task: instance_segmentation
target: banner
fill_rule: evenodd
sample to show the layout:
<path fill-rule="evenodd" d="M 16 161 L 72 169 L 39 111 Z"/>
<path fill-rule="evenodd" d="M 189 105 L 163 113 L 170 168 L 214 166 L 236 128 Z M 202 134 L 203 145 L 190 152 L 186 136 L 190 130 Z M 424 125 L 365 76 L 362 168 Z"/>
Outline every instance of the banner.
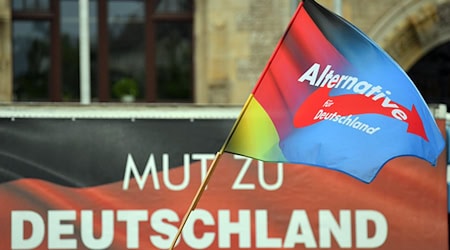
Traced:
<path fill-rule="evenodd" d="M 216 152 L 224 141 L 234 123 L 233 119 L 31 119 L 0 119 L 0 249 L 167 249 Z M 176 249 L 402 249 L 448 249 L 446 171 L 446 156 L 444 152 L 439 158 L 437 167 L 431 167 L 426 161 L 411 157 L 400 157 L 389 161 L 371 184 L 365 184 L 345 174 L 331 170 L 298 165 L 266 163 L 230 154 L 221 157 L 214 174 L 196 209 L 191 215 L 183 231 Z M 439 120 L 440 129 L 445 130 L 445 121 Z"/>

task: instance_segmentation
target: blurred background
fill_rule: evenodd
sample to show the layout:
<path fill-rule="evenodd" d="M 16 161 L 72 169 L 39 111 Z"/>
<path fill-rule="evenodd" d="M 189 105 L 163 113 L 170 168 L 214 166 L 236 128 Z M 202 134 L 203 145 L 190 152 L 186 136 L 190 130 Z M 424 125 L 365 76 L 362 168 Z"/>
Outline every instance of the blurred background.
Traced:
<path fill-rule="evenodd" d="M 300 0 L 0 0 L 0 100 L 1 110 L 22 105 L 54 107 L 85 103 L 91 109 L 100 104 L 117 111 L 117 105 L 123 108 L 127 104 L 176 104 L 182 106 L 196 104 L 209 106 L 222 105 L 238 108 L 230 117 L 234 118 L 254 86 L 298 5 Z M 450 102 L 450 0 L 315 0 L 320 4 L 351 22 L 379 44 L 407 72 L 429 104 L 439 103 L 448 106 Z M 124 111 L 126 117 L 132 117 L 149 110 L 145 105 L 131 105 L 130 109 Z M 223 110 L 213 110 L 209 113 L 225 115 Z M 183 109 L 177 116 L 187 112 Z"/>
<path fill-rule="evenodd" d="M 279 40 L 298 4 L 298 0 L 132 0 L 0 0 L 0 102 L 32 102 L 101 103 L 106 102 L 222 104 L 243 104 Z M 353 23 L 385 49 L 411 76 L 428 103 L 450 103 L 450 0 L 316 0 L 321 4 Z"/>

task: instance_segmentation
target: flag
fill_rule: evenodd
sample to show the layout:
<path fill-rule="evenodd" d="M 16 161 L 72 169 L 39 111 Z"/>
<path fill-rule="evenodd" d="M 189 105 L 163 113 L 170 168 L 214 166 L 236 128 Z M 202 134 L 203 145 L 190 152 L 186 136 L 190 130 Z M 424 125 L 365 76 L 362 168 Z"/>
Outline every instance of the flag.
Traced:
<path fill-rule="evenodd" d="M 284 162 L 311 165 L 340 171 L 367 183 L 373 180 L 386 162 L 399 156 L 414 156 L 425 160 L 434 165 L 445 144 L 443 138 L 427 105 L 412 81 L 396 62 L 366 35 L 353 25 L 312 0 L 304 0 L 300 4 L 285 33 L 278 44 L 260 78 L 253 90 L 223 148 L 224 152 L 234 153 L 269 162 Z"/>

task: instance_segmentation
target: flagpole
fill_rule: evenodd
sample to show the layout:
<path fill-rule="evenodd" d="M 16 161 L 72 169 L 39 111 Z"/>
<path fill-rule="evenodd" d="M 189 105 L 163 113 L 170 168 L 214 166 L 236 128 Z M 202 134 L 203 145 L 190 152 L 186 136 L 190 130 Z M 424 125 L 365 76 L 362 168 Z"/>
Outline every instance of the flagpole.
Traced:
<path fill-rule="evenodd" d="M 217 152 L 215 157 L 209 169 L 205 178 L 201 184 L 194 198 L 183 219 L 177 233 L 174 238 L 170 247 L 169 250 L 173 250 L 178 239 L 187 221 L 190 214 L 196 207 L 198 203 L 200 198 L 203 193 L 210 178 L 217 164 L 218 160 L 222 155 L 224 153 L 225 149 L 237 127 L 238 124 L 253 98 L 253 93 L 247 99 L 242 109 L 231 130 L 222 147 L 219 152 Z M 270 65 L 273 60 L 275 55 L 280 47 L 283 40 L 291 26 L 295 18 L 300 10 L 301 4 L 299 6 L 294 14 L 294 18 L 292 18 L 283 38 L 279 42 L 276 47 L 275 51 L 270 58 L 268 63 L 265 67 L 262 74 L 252 93 L 256 91 L 263 77 L 266 73 Z"/>
<path fill-rule="evenodd" d="M 252 97 L 250 94 L 244 105 L 227 138 L 226 139 L 219 152 L 217 152 L 214 159 L 209 168 L 204 180 L 202 182 L 190 206 L 187 211 L 173 240 L 169 250 L 173 250 L 175 246 L 176 242 L 180 236 L 183 229 L 191 213 L 196 207 L 205 189 L 214 170 L 217 165 L 219 158 L 223 155 L 225 148 L 233 134 L 240 120 L 248 106 Z"/>
<path fill-rule="evenodd" d="M 224 147 L 222 147 L 222 149 L 218 152 L 217 152 L 213 161 L 210 166 L 205 178 L 202 182 L 194 198 L 183 219 L 176 235 L 175 236 L 169 249 L 173 250 L 178 239 L 186 223 L 188 218 L 191 213 L 196 207 L 199 201 L 201 196 L 205 189 L 214 170 L 217 165 L 219 159 L 223 152 Z"/>

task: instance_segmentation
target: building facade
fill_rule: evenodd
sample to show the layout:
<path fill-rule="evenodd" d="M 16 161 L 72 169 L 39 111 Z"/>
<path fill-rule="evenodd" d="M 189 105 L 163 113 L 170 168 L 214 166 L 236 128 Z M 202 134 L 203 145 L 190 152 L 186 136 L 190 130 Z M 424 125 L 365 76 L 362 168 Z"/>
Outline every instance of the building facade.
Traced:
<path fill-rule="evenodd" d="M 91 102 L 118 102 L 123 91 L 135 94 L 136 102 L 167 102 L 209 104 L 242 104 L 252 89 L 297 6 L 298 0 L 221 0 L 89 0 L 89 6 Z M 80 102 L 79 34 L 78 0 L 0 0 L 0 102 Z M 406 70 L 411 70 L 411 76 L 428 101 L 450 103 L 449 77 L 450 53 L 450 0 L 340 0 L 340 10 L 336 9 L 336 0 L 316 0 L 329 9 L 340 12 L 343 17 L 353 23 L 377 42 Z"/>

